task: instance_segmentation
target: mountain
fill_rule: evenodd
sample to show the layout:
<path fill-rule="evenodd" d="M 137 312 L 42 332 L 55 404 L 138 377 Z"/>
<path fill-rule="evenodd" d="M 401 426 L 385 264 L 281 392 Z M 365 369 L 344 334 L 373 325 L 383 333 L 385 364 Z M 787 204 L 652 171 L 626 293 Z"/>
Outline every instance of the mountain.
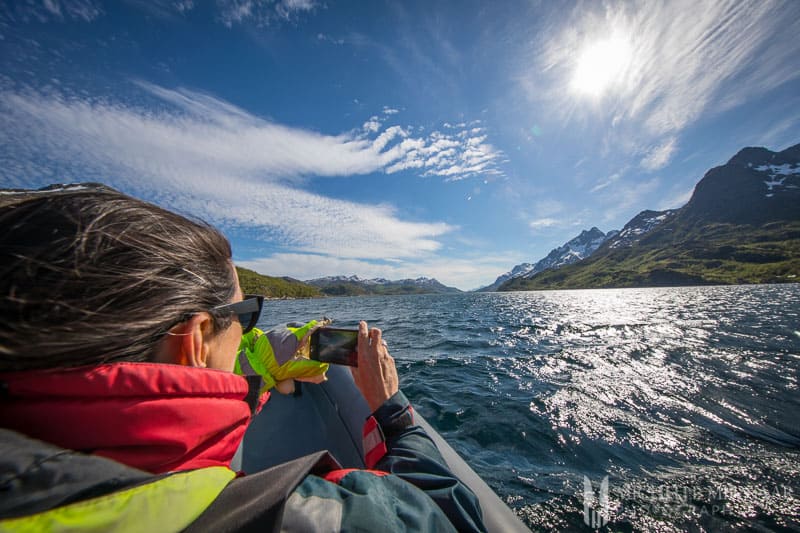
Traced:
<path fill-rule="evenodd" d="M 800 144 L 780 152 L 773 152 L 764 148 L 744 148 L 724 165 L 710 169 L 697 184 L 688 203 L 680 209 L 665 211 L 643 211 L 626 224 L 619 234 L 603 243 L 588 259 L 558 269 L 541 272 L 528 279 L 510 279 L 498 290 L 516 290 L 714 284 L 800 282 Z"/>
<path fill-rule="evenodd" d="M 478 292 L 489 292 L 498 290 L 502 285 L 513 279 L 526 279 L 548 269 L 556 269 L 577 262 L 590 256 L 604 242 L 609 238 L 616 236 L 619 232 L 611 231 L 607 234 L 594 227 L 589 230 L 584 230 L 577 236 L 563 245 L 550 251 L 546 257 L 534 264 L 524 263 L 516 266 L 510 271 L 498 277 L 494 283 L 477 291 Z"/>
<path fill-rule="evenodd" d="M 737 224 L 759 225 L 778 220 L 797 220 L 800 208 L 800 143 L 779 153 L 772 152 L 764 148 L 744 148 L 725 165 L 710 170 L 696 187 L 693 195 L 684 210 L 687 218 L 700 221 Z"/>
<path fill-rule="evenodd" d="M 391 281 L 383 278 L 364 279 L 354 276 L 338 276 L 319 278 L 305 282 L 317 288 L 326 295 L 333 296 L 380 295 L 445 293 L 457 293 L 462 291 L 455 288 L 445 286 L 435 279 L 422 277 L 415 279 L 408 279 Z"/>
<path fill-rule="evenodd" d="M 236 266 L 236 268 L 242 290 L 244 294 L 258 294 L 273 298 L 307 298 L 320 297 L 325 296 L 319 289 L 292 278 L 284 277 L 276 277 L 266 276 L 245 268 Z"/>
<path fill-rule="evenodd" d="M 506 282 L 512 279 L 524 277 L 536 272 L 536 264 L 526 263 L 518 264 L 510 271 L 503 274 L 496 279 L 494 283 L 476 290 L 476 292 L 493 292 L 495 291 Z"/>
<path fill-rule="evenodd" d="M 613 249 L 633 246 L 640 241 L 643 237 L 657 226 L 665 222 L 670 219 L 676 214 L 677 210 L 658 211 L 646 210 L 638 214 L 625 225 L 622 230 L 616 233 L 613 238 L 609 238 L 608 247 Z"/>

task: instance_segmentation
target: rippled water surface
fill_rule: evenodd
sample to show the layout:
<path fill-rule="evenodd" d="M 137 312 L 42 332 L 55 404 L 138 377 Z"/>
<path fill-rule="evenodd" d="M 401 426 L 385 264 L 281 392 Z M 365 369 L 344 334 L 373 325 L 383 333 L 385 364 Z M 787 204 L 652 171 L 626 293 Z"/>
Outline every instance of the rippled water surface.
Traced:
<path fill-rule="evenodd" d="M 707 531 L 742 529 L 800 531 L 800 285 L 788 285 L 369 297 L 266 302 L 263 321 L 271 324 L 326 315 L 335 318 L 338 326 L 354 326 L 360 318 L 382 329 L 400 371 L 401 387 L 424 416 L 520 516 L 534 529 L 557 530 L 584 528 L 584 475 L 592 482 L 597 495 L 603 477 L 609 476 L 609 527 L 615 530 L 672 531 Z"/>

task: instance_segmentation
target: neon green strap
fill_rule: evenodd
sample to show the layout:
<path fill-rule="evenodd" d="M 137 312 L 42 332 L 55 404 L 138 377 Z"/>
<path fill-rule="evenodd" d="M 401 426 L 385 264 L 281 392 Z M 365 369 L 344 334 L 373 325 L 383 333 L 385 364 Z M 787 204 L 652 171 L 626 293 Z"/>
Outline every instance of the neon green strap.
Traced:
<path fill-rule="evenodd" d="M 29 516 L 0 521 L 0 532 L 132 532 L 150 531 L 167 532 L 180 531 L 186 528 L 203 513 L 235 476 L 234 472 L 225 467 L 211 467 L 190 471 L 177 473 L 140 486 L 72 504 Z"/>
<path fill-rule="evenodd" d="M 298 341 L 302 340 L 305 335 L 315 327 L 319 323 L 315 320 L 313 320 L 300 327 L 288 327 L 288 329 L 294 334 Z"/>
<path fill-rule="evenodd" d="M 278 382 L 291 379 L 305 379 L 317 377 L 324 379 L 324 374 L 330 368 L 328 364 L 309 360 L 307 352 L 304 358 L 301 352 L 307 345 L 303 346 L 302 339 L 320 323 L 316 321 L 311 321 L 300 327 L 291 327 L 281 330 L 271 330 L 267 333 L 255 328 L 242 337 L 239 347 L 239 353 L 235 365 L 234 372 L 240 375 L 246 374 L 243 368 L 245 358 L 252 371 L 261 376 L 264 381 L 262 392 L 275 387 Z M 279 365 L 278 360 L 285 361 Z"/>

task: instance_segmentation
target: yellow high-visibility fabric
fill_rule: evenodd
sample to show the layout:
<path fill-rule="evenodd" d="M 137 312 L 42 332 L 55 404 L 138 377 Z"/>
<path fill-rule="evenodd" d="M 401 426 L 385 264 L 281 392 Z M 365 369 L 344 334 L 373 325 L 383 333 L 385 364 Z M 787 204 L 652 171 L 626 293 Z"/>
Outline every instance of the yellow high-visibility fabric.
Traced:
<path fill-rule="evenodd" d="M 242 337 L 239 347 L 239 353 L 235 365 L 234 372 L 241 376 L 245 374 L 242 368 L 242 357 L 246 357 L 248 363 L 253 370 L 263 378 L 263 385 L 260 392 L 262 393 L 276 386 L 278 382 L 290 379 L 302 379 L 323 376 L 329 367 L 329 363 L 322 363 L 308 359 L 307 349 L 304 357 L 297 351 L 293 354 L 284 354 L 294 356 L 279 366 L 274 349 L 268 335 L 258 328 L 254 328 Z M 292 346 L 292 350 L 300 350 L 300 341 L 319 323 L 313 320 L 298 328 L 287 327 L 288 331 L 297 339 L 297 344 Z"/>
<path fill-rule="evenodd" d="M 0 521 L 0 532 L 143 532 L 177 532 L 186 528 L 203 513 L 237 474 L 225 467 L 209 467 L 196 470 L 176 473 L 146 484 L 28 516 Z"/>

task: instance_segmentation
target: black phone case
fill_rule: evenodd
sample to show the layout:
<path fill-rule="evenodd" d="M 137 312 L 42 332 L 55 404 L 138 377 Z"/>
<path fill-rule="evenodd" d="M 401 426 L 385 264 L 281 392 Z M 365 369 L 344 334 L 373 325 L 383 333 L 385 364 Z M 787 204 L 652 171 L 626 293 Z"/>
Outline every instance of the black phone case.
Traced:
<path fill-rule="evenodd" d="M 310 358 L 316 361 L 349 366 L 358 367 L 356 347 L 358 330 L 338 328 L 320 328 L 313 333 L 311 337 L 310 348 Z M 323 331 L 328 332 L 338 332 L 347 333 L 347 335 L 335 340 L 321 341 Z"/>

